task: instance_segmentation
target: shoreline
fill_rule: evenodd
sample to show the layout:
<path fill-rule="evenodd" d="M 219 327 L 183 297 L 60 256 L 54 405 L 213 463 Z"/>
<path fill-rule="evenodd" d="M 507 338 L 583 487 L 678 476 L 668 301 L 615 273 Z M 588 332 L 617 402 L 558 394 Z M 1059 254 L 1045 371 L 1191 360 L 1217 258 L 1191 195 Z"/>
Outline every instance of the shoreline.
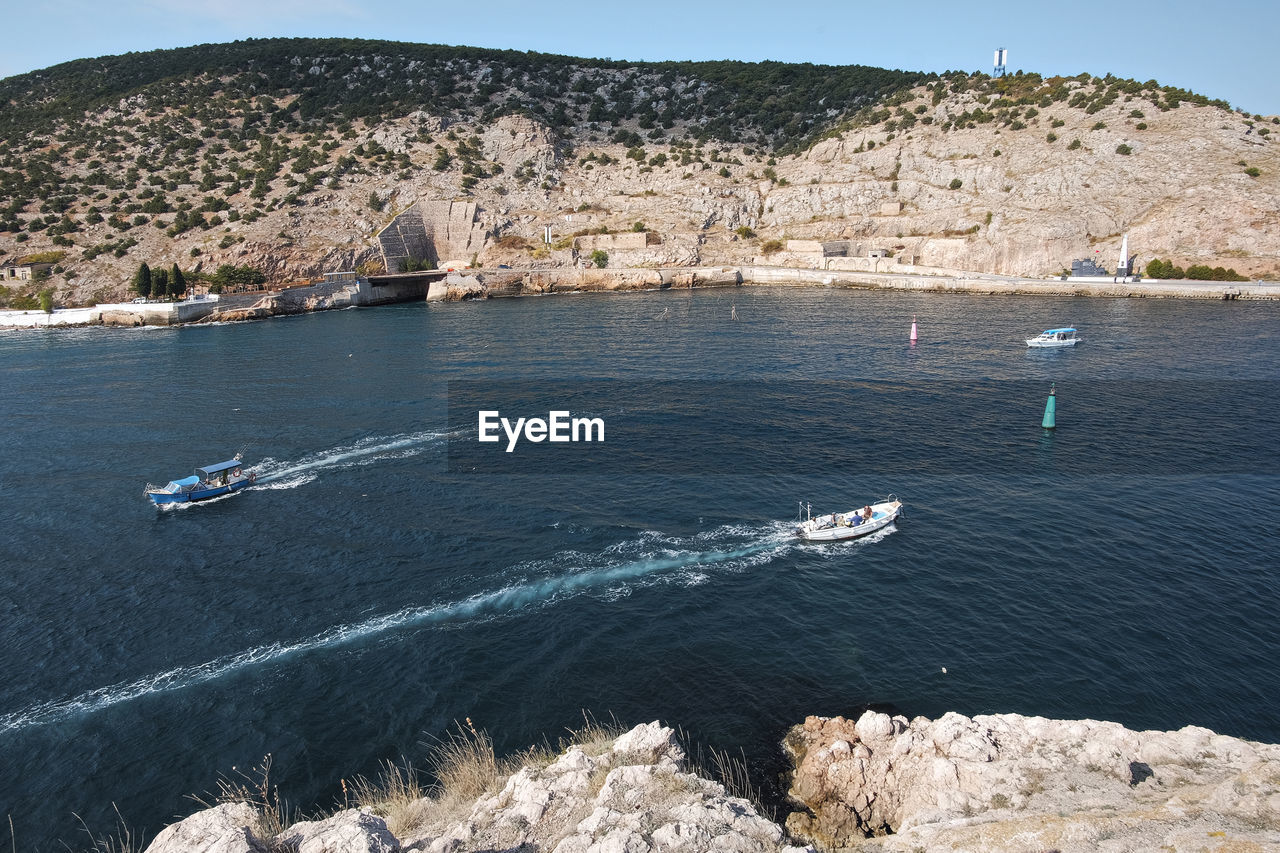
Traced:
<path fill-rule="evenodd" d="M 1223 301 L 1280 301 L 1280 283 L 1171 280 L 1132 281 L 1110 280 L 1035 279 L 992 274 L 931 271 L 875 272 L 753 265 L 709 267 L 587 269 L 571 268 L 521 269 L 485 269 L 376 276 L 342 284 L 326 283 L 258 294 L 235 294 L 233 299 L 203 299 L 176 303 L 108 304 L 85 308 L 59 309 L 51 314 L 40 311 L 0 311 L 0 330 L 56 328 L 174 326 L 246 320 L 351 307 L 364 307 L 414 301 L 455 301 L 563 293 L 644 291 L 711 287 L 756 286 L 839 287 L 931 293 L 963 293 L 984 296 L 1073 296 L 1097 298 L 1193 299 Z"/>

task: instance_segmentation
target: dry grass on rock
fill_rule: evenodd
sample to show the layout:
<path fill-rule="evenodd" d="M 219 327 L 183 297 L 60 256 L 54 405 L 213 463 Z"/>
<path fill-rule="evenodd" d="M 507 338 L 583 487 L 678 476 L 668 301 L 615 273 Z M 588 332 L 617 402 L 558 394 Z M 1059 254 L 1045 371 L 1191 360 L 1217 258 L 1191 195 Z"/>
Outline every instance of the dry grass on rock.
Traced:
<path fill-rule="evenodd" d="M 279 792 L 278 786 L 273 786 L 269 780 L 273 757 L 268 753 L 257 766 L 247 773 L 233 766 L 233 777 L 223 776 L 218 783 L 218 789 L 212 804 L 198 797 L 192 798 L 207 808 L 215 804 L 230 803 L 246 803 L 254 809 L 257 821 L 250 828 L 255 836 L 261 839 L 271 839 L 280 834 L 301 816 L 292 811 Z"/>
<path fill-rule="evenodd" d="M 422 785 L 420 772 L 406 761 L 401 764 L 387 763 L 376 780 L 359 777 L 351 784 L 351 794 L 357 807 L 366 807 L 386 820 L 390 831 L 401 838 L 420 830 L 440 829 L 465 819 L 481 796 L 498 792 L 510 776 L 522 767 L 544 768 L 570 746 L 578 746 L 589 755 L 598 756 L 608 751 L 612 743 L 621 733 L 620 726 L 599 723 L 588 716 L 582 726 L 569 732 L 554 749 L 548 745 L 535 746 L 503 758 L 497 757 L 490 734 L 474 726 L 469 718 L 430 746 L 427 775 L 436 780 L 429 786 Z"/>

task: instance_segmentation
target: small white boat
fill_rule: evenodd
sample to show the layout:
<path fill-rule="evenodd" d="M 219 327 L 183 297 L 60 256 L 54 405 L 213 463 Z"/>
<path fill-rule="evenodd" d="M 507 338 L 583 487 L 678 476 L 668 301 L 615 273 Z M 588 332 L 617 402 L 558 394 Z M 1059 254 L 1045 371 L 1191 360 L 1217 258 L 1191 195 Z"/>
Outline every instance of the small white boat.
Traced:
<path fill-rule="evenodd" d="M 834 513 L 815 516 L 811 515 L 811 505 L 800 504 L 805 518 L 797 524 L 795 531 L 798 536 L 809 541 L 833 541 L 861 537 L 882 529 L 892 523 L 900 514 L 903 504 L 891 495 L 884 501 L 841 513 Z"/>
<path fill-rule="evenodd" d="M 1074 346 L 1082 340 L 1076 336 L 1077 332 L 1076 328 L 1059 328 L 1046 330 L 1035 338 L 1027 339 L 1025 344 L 1029 347 L 1046 348 Z"/>

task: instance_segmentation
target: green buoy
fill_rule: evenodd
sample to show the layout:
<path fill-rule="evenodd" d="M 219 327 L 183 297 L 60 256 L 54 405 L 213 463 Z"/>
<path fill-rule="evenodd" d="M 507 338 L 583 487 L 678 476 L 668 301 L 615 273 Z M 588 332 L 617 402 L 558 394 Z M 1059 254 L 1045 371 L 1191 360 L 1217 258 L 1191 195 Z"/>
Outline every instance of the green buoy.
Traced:
<path fill-rule="evenodd" d="M 1054 429 L 1056 426 L 1056 383 L 1052 385 L 1046 405 L 1042 422 L 1042 427 L 1046 429 Z"/>

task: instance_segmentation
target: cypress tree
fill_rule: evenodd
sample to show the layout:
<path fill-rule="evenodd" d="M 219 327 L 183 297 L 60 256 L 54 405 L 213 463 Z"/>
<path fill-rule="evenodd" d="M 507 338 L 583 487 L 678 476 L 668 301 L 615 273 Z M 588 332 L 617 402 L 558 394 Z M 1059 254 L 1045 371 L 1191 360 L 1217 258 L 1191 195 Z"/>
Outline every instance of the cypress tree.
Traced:
<path fill-rule="evenodd" d="M 153 286 L 152 275 L 150 268 L 146 262 L 142 262 L 133 280 L 132 287 L 140 297 L 146 298 L 151 295 Z"/>
<path fill-rule="evenodd" d="M 187 284 L 184 276 L 179 266 L 175 263 L 172 267 L 169 274 L 169 282 L 170 292 L 179 297 L 183 296 L 187 289 Z"/>

